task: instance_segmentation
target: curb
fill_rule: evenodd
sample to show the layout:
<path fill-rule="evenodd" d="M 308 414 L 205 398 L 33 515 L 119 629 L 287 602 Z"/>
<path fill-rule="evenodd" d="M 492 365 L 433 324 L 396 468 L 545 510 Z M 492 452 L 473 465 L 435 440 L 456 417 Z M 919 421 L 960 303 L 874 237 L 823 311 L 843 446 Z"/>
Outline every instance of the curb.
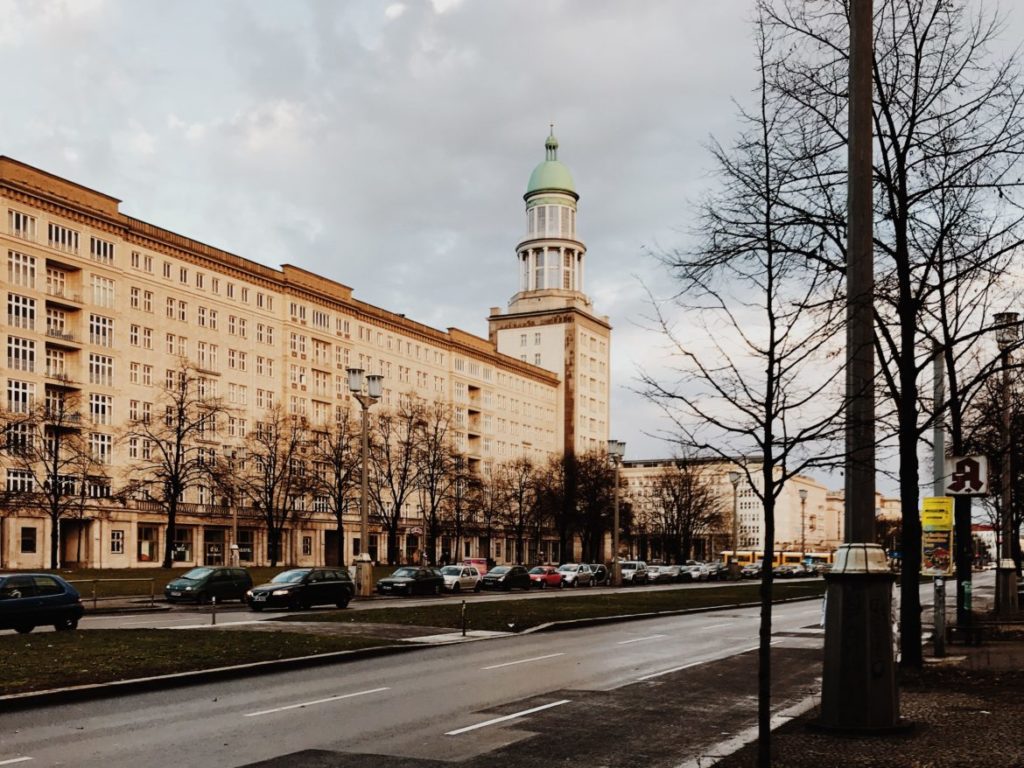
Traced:
<path fill-rule="evenodd" d="M 268 672 L 275 672 L 401 654 L 436 646 L 416 644 L 388 645 L 351 651 L 340 651 L 290 658 L 141 678 L 32 692 L 0 695 L 0 713 L 52 704 L 62 704 L 85 701 L 133 693 L 146 692 L 220 680 L 240 678 Z M 568 620 L 537 625 L 517 633 L 498 636 L 505 637 L 549 631 L 557 631 L 652 618 L 748 608 L 761 605 L 758 601 L 678 610 Z M 777 600 L 772 605 L 821 599 L 820 595 Z M 494 639 L 477 637 L 471 640 Z"/>

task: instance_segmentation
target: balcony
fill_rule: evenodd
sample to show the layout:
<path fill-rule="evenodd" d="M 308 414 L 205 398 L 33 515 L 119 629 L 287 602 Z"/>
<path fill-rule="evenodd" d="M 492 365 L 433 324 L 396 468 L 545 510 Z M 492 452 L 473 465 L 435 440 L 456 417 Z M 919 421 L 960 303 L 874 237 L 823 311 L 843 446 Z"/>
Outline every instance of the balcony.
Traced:
<path fill-rule="evenodd" d="M 59 429 L 80 429 L 82 421 L 82 413 L 65 410 L 58 408 L 52 409 L 48 408 L 43 411 L 43 418 L 49 427 Z"/>
<path fill-rule="evenodd" d="M 81 341 L 77 339 L 76 335 L 70 332 L 54 328 L 46 328 L 46 342 L 48 345 L 62 347 L 72 349 L 79 349 L 81 346 Z"/>
<path fill-rule="evenodd" d="M 81 389 L 81 383 L 73 380 L 71 376 L 66 370 L 58 369 L 46 369 L 45 374 L 48 385 L 55 385 L 65 389 Z"/>
<path fill-rule="evenodd" d="M 48 305 L 52 305 L 74 310 L 80 310 L 84 304 L 82 295 L 74 292 L 67 288 L 60 288 L 48 286 L 46 290 L 46 301 Z"/>

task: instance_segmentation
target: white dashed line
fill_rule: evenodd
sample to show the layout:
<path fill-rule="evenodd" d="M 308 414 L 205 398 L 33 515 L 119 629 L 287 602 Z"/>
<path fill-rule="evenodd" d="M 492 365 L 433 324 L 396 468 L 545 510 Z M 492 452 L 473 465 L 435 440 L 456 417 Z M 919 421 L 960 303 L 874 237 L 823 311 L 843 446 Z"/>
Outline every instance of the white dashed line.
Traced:
<path fill-rule="evenodd" d="M 21 757 L 4 760 L 0 760 L 0 766 L 2 766 L 14 764 L 33 760 L 33 758 L 25 756 L 26 757 Z"/>
<path fill-rule="evenodd" d="M 259 716 L 321 704 L 390 690 L 387 686 L 353 693 L 334 696 L 316 700 L 250 713 L 243 715 L 246 717 L 252 717 Z"/>
<path fill-rule="evenodd" d="M 667 636 L 663 634 L 656 634 L 656 635 L 638 638 L 636 638 L 618 642 L 619 645 L 628 644 L 650 640 L 662 638 Z"/>
<path fill-rule="evenodd" d="M 535 657 L 488 666 L 481 668 L 483 670 L 491 670 L 515 665 L 559 657 L 565 655 L 564 653 L 557 653 L 536 657 Z"/>
<path fill-rule="evenodd" d="M 526 710 L 513 714 L 504 716 L 466 727 L 445 733 L 445 735 L 452 736 L 458 735 L 492 725 L 518 718 L 534 713 L 565 704 L 570 702 L 570 700 L 560 700 L 555 702 Z"/>

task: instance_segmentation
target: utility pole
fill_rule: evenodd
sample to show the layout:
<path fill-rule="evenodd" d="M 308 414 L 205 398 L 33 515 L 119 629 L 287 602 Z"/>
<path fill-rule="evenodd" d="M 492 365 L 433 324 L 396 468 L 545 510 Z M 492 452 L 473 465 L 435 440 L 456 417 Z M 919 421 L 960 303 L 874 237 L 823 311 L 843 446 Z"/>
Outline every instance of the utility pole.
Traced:
<path fill-rule="evenodd" d="M 900 726 L 891 623 L 892 581 L 883 549 L 874 542 L 875 495 L 873 258 L 872 131 L 873 0 L 851 0 L 850 9 L 850 51 L 848 143 L 848 191 L 845 514 L 846 543 L 837 552 L 833 570 L 827 576 L 826 626 L 821 711 L 818 725 L 826 729 L 867 733 L 891 730 Z"/>

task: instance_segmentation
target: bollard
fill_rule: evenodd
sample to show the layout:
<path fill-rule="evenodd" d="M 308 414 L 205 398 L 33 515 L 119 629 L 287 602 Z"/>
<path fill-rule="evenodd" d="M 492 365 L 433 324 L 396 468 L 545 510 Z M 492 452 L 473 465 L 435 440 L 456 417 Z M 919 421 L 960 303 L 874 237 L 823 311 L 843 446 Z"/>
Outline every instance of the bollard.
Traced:
<path fill-rule="evenodd" d="M 96 610 L 97 606 L 97 580 L 93 579 L 92 582 L 92 591 L 93 609 Z"/>
<path fill-rule="evenodd" d="M 466 601 L 463 599 L 461 608 L 462 630 L 462 636 L 465 637 L 467 633 L 466 618 Z"/>
<path fill-rule="evenodd" d="M 934 622 L 933 635 L 935 657 L 942 657 L 946 656 L 945 641 L 946 628 L 945 615 L 945 579 L 940 575 L 935 575 L 933 581 L 934 594 L 933 598 Z"/>
<path fill-rule="evenodd" d="M 217 600 L 215 595 L 211 599 L 211 611 L 212 625 L 216 625 L 216 606 Z"/>

